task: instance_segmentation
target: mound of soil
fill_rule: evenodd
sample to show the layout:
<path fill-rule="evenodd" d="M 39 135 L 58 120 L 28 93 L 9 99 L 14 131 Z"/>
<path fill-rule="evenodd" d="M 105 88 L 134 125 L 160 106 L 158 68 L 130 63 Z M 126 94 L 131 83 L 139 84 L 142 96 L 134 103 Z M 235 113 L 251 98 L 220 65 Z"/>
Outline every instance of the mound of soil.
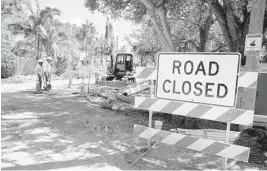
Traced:
<path fill-rule="evenodd" d="M 243 146 L 248 147 L 251 149 L 249 159 L 249 163 L 261 164 L 262 165 L 266 159 L 266 157 L 264 154 L 267 150 L 267 130 L 252 128 L 248 128 L 241 132 L 240 134 L 235 141 L 234 144 Z"/>

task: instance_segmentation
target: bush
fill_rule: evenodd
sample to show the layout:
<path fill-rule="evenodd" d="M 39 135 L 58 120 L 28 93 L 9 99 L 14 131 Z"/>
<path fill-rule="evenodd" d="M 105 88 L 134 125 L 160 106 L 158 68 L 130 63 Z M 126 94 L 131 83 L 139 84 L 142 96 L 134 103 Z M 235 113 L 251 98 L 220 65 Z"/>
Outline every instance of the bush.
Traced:
<path fill-rule="evenodd" d="M 55 74 L 59 76 L 61 76 L 64 72 L 65 74 L 68 65 L 66 60 L 58 58 L 56 63 L 55 66 Z"/>
<path fill-rule="evenodd" d="M 16 56 L 8 49 L 2 47 L 1 52 L 1 78 L 7 78 L 12 76 L 15 75 L 15 74 L 17 70 Z"/>

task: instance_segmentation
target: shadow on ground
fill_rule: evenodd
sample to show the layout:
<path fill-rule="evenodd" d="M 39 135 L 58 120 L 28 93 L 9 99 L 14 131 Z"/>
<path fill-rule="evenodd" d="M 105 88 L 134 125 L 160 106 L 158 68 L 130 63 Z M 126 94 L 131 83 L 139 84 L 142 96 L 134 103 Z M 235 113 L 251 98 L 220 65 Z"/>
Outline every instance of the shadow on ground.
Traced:
<path fill-rule="evenodd" d="M 35 169 L 44 169 L 72 167 L 85 164 L 91 166 L 97 165 L 97 167 L 117 166 L 113 161 L 102 156 L 108 156 L 112 153 L 116 153 L 110 148 L 103 148 L 101 144 L 105 144 L 110 140 L 116 139 L 116 135 L 123 135 L 120 132 L 116 133 L 117 129 L 116 125 L 123 120 L 123 116 L 108 112 L 88 103 L 85 99 L 71 94 L 71 92 L 56 92 L 44 93 L 39 95 L 33 94 L 33 90 L 29 90 L 13 93 L 2 93 L 2 123 L 2 169 L 14 170 Z M 106 125 L 110 129 L 105 133 L 101 132 Z M 98 137 L 96 135 L 98 125 L 101 129 Z"/>
<path fill-rule="evenodd" d="M 32 89 L 23 91 L 6 93 L 2 91 L 2 107 L 1 116 L 2 120 L 1 124 L 2 128 L 2 170 L 47 170 L 51 169 L 56 170 L 95 170 L 99 169 L 103 170 L 136 169 L 155 169 L 159 170 L 174 169 L 188 169 L 192 170 L 203 169 L 216 169 L 220 167 L 220 158 L 196 153 L 190 150 L 180 149 L 175 149 L 160 145 L 149 153 L 132 167 L 128 166 L 141 155 L 140 149 L 146 146 L 146 141 L 135 139 L 131 136 L 134 124 L 147 125 L 148 116 L 143 114 L 124 112 L 118 113 L 102 109 L 97 104 L 88 103 L 84 98 L 80 97 L 76 94 L 72 94 L 72 90 L 58 89 L 38 95 L 34 94 Z M 162 119 L 162 116 L 157 116 L 153 119 Z"/>

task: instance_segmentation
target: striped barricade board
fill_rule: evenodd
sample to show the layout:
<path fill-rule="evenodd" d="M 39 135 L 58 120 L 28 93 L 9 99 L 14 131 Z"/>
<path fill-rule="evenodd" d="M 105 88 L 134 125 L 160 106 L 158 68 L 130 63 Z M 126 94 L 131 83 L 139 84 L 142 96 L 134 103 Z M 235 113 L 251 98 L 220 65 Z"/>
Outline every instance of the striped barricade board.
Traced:
<path fill-rule="evenodd" d="M 140 109 L 148 110 L 176 115 L 184 116 L 203 119 L 216 121 L 228 123 L 229 122 L 233 124 L 246 125 L 250 126 L 253 124 L 254 110 L 237 109 L 233 108 L 217 106 L 198 104 L 197 103 L 181 102 L 169 100 L 159 99 L 153 99 L 146 97 L 135 97 L 135 108 Z"/>
<path fill-rule="evenodd" d="M 156 80 L 157 74 L 157 69 L 155 68 L 148 68 L 142 67 L 138 67 L 137 66 L 136 71 L 135 77 L 137 82 L 140 82 L 146 80 Z"/>
<path fill-rule="evenodd" d="M 145 139 L 150 139 L 157 142 L 167 145 L 180 147 L 204 153 L 206 153 L 222 157 L 226 157 L 238 161 L 248 162 L 249 155 L 250 151 L 250 148 L 245 147 L 236 145 L 228 144 L 212 140 L 200 138 L 198 138 L 177 133 L 174 133 L 157 129 L 147 127 L 138 125 L 134 125 L 134 136 Z"/>

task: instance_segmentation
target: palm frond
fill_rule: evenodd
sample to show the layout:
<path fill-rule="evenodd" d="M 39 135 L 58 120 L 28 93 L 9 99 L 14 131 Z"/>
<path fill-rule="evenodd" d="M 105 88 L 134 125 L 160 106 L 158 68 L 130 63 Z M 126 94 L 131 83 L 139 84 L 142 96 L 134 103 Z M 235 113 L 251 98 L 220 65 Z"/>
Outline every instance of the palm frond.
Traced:
<path fill-rule="evenodd" d="M 36 15 L 36 13 L 33 9 L 32 5 L 30 1 L 22 1 L 23 3 L 31 13 L 32 15 Z"/>
<path fill-rule="evenodd" d="M 30 15 L 28 18 L 30 21 L 35 22 L 37 19 L 35 15 Z"/>
<path fill-rule="evenodd" d="M 35 0 L 37 11 L 37 15 L 39 15 L 40 11 L 40 5 L 38 0 Z"/>

